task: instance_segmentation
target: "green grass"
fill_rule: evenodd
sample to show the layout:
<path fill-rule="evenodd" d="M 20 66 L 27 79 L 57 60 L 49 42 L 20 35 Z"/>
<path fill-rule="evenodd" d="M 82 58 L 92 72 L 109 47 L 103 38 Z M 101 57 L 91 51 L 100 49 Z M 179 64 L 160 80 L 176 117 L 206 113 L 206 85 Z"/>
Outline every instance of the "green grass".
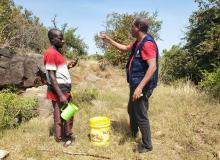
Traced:
<path fill-rule="evenodd" d="M 91 100 L 95 100 L 97 98 L 98 94 L 98 92 L 96 88 L 85 88 L 87 89 L 83 89 L 75 91 L 72 92 L 73 97 L 73 101 L 78 104 L 89 104 L 93 101 Z"/>
<path fill-rule="evenodd" d="M 18 129 L 10 129 L 5 131 L 3 136 L 0 140 L 1 149 L 5 149 L 10 151 L 10 156 L 5 160 L 17 159 L 30 159 L 43 160 L 41 159 L 66 160 L 74 159 L 81 160 L 96 160 L 97 158 L 88 156 L 78 155 L 73 156 L 62 153 L 62 151 L 73 153 L 84 153 L 109 157 L 114 160 L 205 160 L 212 160 L 213 154 L 220 150 L 220 104 L 197 90 L 193 86 L 188 83 L 174 86 L 168 86 L 161 84 L 155 90 L 150 100 L 149 116 L 150 118 L 154 150 L 150 153 L 142 154 L 133 153 L 131 149 L 137 145 L 128 135 L 129 131 L 127 108 L 128 92 L 127 83 L 119 70 L 110 69 L 111 77 L 107 79 L 103 78 L 95 82 L 77 81 L 73 89 L 73 93 L 78 93 L 78 99 L 88 96 L 95 95 L 95 98 L 89 99 L 89 103 L 80 101 L 80 110 L 75 116 L 73 131 L 76 136 L 76 140 L 73 146 L 65 148 L 55 142 L 53 136 L 49 136 L 49 132 L 52 125 L 52 116 L 45 119 L 35 118 L 28 122 L 23 124 Z M 88 135 L 90 131 L 89 124 L 89 119 L 95 116 L 108 116 L 111 120 L 110 144 L 108 146 L 100 147 L 93 146 L 88 139 Z M 78 69 L 73 71 L 73 80 L 76 73 L 78 73 Z M 84 65 L 84 71 L 89 70 L 89 64 L 87 69 Z M 85 72 L 80 77 L 84 77 Z M 101 75 L 102 73 L 92 73 Z M 89 92 L 85 91 L 86 87 Z M 93 91 L 94 85 L 96 89 Z"/>

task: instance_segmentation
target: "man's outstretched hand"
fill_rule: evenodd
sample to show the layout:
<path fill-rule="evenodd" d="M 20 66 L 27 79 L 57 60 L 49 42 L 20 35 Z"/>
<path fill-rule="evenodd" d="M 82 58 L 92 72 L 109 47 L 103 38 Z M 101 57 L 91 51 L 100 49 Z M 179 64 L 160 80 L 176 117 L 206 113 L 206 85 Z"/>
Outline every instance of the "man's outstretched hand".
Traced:
<path fill-rule="evenodd" d="M 102 39 L 104 42 L 109 42 L 111 38 L 106 34 L 104 33 L 100 33 L 98 36 L 98 38 Z"/>

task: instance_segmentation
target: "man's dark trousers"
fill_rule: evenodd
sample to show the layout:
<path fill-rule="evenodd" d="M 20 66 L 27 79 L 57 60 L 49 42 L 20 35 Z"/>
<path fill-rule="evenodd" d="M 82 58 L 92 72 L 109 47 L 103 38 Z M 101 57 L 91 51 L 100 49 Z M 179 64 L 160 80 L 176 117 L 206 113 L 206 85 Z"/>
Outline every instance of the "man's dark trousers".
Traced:
<path fill-rule="evenodd" d="M 144 91 L 143 92 L 143 96 L 141 96 L 138 100 L 134 101 L 132 101 L 132 97 L 136 88 L 137 87 L 130 87 L 130 93 L 128 105 L 128 112 L 130 120 L 130 127 L 132 134 L 135 137 L 137 135 L 138 131 L 138 126 L 142 135 L 142 142 L 143 147 L 150 149 L 152 148 L 151 136 L 150 125 L 148 117 L 148 109 L 149 107 L 148 100 L 152 93 L 152 90 Z"/>

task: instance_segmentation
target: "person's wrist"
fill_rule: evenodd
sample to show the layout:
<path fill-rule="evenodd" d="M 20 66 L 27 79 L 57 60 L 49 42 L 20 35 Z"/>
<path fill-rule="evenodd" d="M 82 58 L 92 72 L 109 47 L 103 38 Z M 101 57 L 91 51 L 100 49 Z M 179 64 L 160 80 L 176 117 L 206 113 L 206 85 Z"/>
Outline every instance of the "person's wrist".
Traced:
<path fill-rule="evenodd" d="M 64 96 L 64 94 L 63 93 L 59 93 L 58 95 L 60 98 Z"/>
<path fill-rule="evenodd" d="M 141 85 L 140 86 L 139 84 L 138 89 L 142 91 L 144 87 Z"/>

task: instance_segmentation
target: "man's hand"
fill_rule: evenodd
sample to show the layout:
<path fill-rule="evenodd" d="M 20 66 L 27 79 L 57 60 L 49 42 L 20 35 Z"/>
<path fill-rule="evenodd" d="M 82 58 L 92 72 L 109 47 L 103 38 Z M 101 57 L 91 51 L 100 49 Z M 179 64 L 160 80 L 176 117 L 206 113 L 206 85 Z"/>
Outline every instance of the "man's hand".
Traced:
<path fill-rule="evenodd" d="M 105 33 L 101 33 L 97 36 L 100 38 L 105 42 L 109 42 L 111 38 L 106 34 Z"/>
<path fill-rule="evenodd" d="M 139 86 L 135 89 L 132 99 L 132 101 L 135 101 L 138 100 L 142 95 L 143 97 L 142 90 Z"/>
<path fill-rule="evenodd" d="M 150 81 L 153 75 L 156 70 L 156 58 L 151 58 L 153 59 L 147 60 L 148 66 L 149 66 L 147 71 L 144 77 L 138 86 L 135 90 L 134 94 L 133 95 L 132 100 L 134 101 L 138 99 L 142 96 L 142 91 L 144 87 Z"/>
<path fill-rule="evenodd" d="M 67 66 L 68 68 L 69 69 L 75 67 L 78 62 L 78 58 L 75 59 L 69 62 Z"/>
<path fill-rule="evenodd" d="M 97 36 L 100 38 L 105 42 L 110 44 L 116 48 L 120 50 L 125 52 L 130 51 L 129 46 L 121 44 L 117 42 L 112 39 L 108 35 L 104 33 L 101 33 Z"/>

